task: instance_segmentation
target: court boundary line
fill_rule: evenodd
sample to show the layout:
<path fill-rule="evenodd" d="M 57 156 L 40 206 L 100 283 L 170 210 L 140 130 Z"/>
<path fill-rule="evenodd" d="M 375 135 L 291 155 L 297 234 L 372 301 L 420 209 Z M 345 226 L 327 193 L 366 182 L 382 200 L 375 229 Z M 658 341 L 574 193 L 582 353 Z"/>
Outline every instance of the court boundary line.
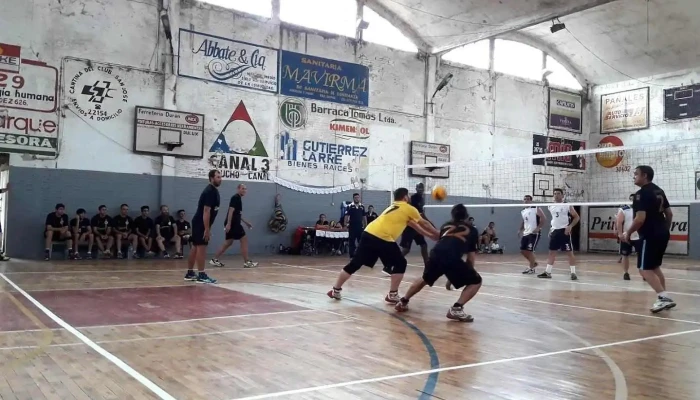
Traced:
<path fill-rule="evenodd" d="M 20 293 L 36 307 L 56 323 L 65 329 L 83 342 L 89 347 L 126 373 L 149 390 L 159 398 L 163 400 L 177 400 L 173 396 L 160 387 L 117 357 L 93 342 L 92 340 L 64 321 L 7 277 L 4 273 L 0 273 L 0 277 L 13 287 L 16 291 Z"/>
<path fill-rule="evenodd" d="M 401 374 L 370 378 L 304 388 L 270 393 L 259 395 L 235 398 L 232 400 L 257 400 L 297 394 L 313 392 L 324 390 L 386 381 L 420 376 L 437 372 L 445 372 L 473 368 L 477 367 L 529 360 L 598 349 L 643 342 L 653 340 L 661 339 L 700 332 L 700 329 L 689 330 L 628 340 L 606 343 L 598 345 L 579 347 L 550 352 L 534 354 L 525 356 L 506 358 L 454 366 L 444 367 L 428 370 L 417 371 Z"/>
<path fill-rule="evenodd" d="M 23 271 L 1 272 L 6 275 L 27 274 L 69 274 L 92 273 L 129 273 L 152 272 L 179 272 L 186 271 L 186 267 L 169 269 L 148 269 L 130 270 L 126 269 L 116 270 L 84 270 L 62 271 Z M 249 268 L 237 267 L 214 267 L 213 269 L 217 271 L 245 271 L 250 270 Z M 79 265 L 81 264 L 52 264 L 55 266 L 70 266 Z M 254 269 L 271 268 L 277 268 L 279 267 L 259 266 Z"/>
<path fill-rule="evenodd" d="M 696 321 L 678 319 L 662 317 L 654 315 L 649 315 L 633 313 L 621 311 L 604 309 L 573 305 L 569 304 L 551 302 L 540 300 L 515 297 L 484 292 L 480 289 L 479 294 L 492 297 L 509 299 L 519 301 L 537 303 L 562 307 L 579 309 L 631 316 L 640 317 L 658 320 L 662 320 L 696 325 L 700 325 L 700 322 Z M 296 266 L 288 264 L 280 264 L 291 267 L 310 270 L 326 272 L 327 273 L 338 273 L 335 271 L 331 271 L 317 268 L 302 266 Z M 355 274 L 353 277 L 359 277 L 371 279 L 386 280 L 386 278 Z"/>
<path fill-rule="evenodd" d="M 291 328 L 335 324 L 362 320 L 358 318 L 346 318 L 338 320 L 315 322 L 292 324 L 257 327 L 245 328 L 229 330 L 186 334 L 136 338 L 127 339 L 105 340 L 95 341 L 96 344 L 114 344 L 129 343 L 156 340 L 162 340 L 185 339 L 219 335 L 225 335 L 283 328 Z M 74 343 L 68 343 L 52 344 L 44 347 L 54 348 L 83 346 L 87 343 L 79 342 Z M 9 346 L 7 347 L 0 347 L 0 351 L 6 351 L 34 349 L 39 346 Z"/>

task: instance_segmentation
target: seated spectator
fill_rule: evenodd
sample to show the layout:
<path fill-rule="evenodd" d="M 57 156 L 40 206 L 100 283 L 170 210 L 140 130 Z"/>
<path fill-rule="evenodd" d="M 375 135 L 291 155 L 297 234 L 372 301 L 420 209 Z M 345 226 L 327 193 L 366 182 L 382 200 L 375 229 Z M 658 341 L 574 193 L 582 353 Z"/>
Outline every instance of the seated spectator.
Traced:
<path fill-rule="evenodd" d="M 141 215 L 133 220 L 133 232 L 137 239 L 132 239 L 133 255 L 134 258 L 139 258 L 138 253 L 139 247 L 142 247 L 146 256 L 151 257 L 156 254 L 152 251 L 154 228 L 154 221 L 149 217 L 150 209 L 148 206 L 141 206 Z"/>
<path fill-rule="evenodd" d="M 369 205 L 366 216 L 367 221 L 367 225 L 368 224 L 375 220 L 378 216 L 378 215 L 375 211 L 373 205 Z"/>
<path fill-rule="evenodd" d="M 319 220 L 316 221 L 315 228 L 317 230 L 328 230 L 330 227 L 330 222 L 326 219 L 326 215 L 324 214 L 320 214 L 319 216 Z"/>
<path fill-rule="evenodd" d="M 491 243 L 496 237 L 495 226 L 495 222 L 490 222 L 487 227 L 482 233 L 480 238 L 480 242 L 482 246 L 482 251 L 490 252 L 491 247 Z"/>
<path fill-rule="evenodd" d="M 87 219 L 85 215 L 87 210 L 81 208 L 76 211 L 76 217 L 70 220 L 70 225 L 74 240 L 74 249 L 75 259 L 77 260 L 81 259 L 78 248 L 80 244 L 87 244 L 88 248 L 86 256 L 87 259 L 92 259 L 92 255 L 91 251 L 94 243 L 94 236 L 91 229 L 90 220 Z"/>
<path fill-rule="evenodd" d="M 72 244 L 72 235 L 69 229 L 69 223 L 67 215 L 65 215 L 65 206 L 60 203 L 55 206 L 55 211 L 48 214 L 45 223 L 45 260 L 49 261 L 51 256 L 52 242 L 65 242 L 69 252 L 69 258 L 74 260 L 74 252 Z"/>
<path fill-rule="evenodd" d="M 156 241 L 158 246 L 164 258 L 169 258 L 169 255 L 166 249 L 166 244 L 173 243 L 176 249 L 175 257 L 173 258 L 179 259 L 183 258 L 181 250 L 182 242 L 181 237 L 175 233 L 177 228 L 175 219 L 170 215 L 168 206 L 162 205 L 160 208 L 161 214 L 155 219 Z"/>
<path fill-rule="evenodd" d="M 112 232 L 115 239 L 117 250 L 117 258 L 120 259 L 124 258 L 122 251 L 123 241 L 131 242 L 132 247 L 132 251 L 136 251 L 137 237 L 133 232 L 133 219 L 128 215 L 129 207 L 126 203 L 120 206 L 120 214 L 112 218 Z"/>
<path fill-rule="evenodd" d="M 101 252 L 103 256 L 108 258 L 111 257 L 111 249 L 114 243 L 114 238 L 112 235 L 112 226 L 113 222 L 111 217 L 107 213 L 107 207 L 101 204 L 98 208 L 98 214 L 91 219 L 90 224 L 99 252 Z"/>
<path fill-rule="evenodd" d="M 177 227 L 177 234 L 182 240 L 181 244 L 183 245 L 189 243 L 190 243 L 190 239 L 192 231 L 191 230 L 191 226 L 190 222 L 186 220 L 185 210 L 182 209 L 177 211 L 178 219 L 175 223 Z M 181 250 L 181 254 L 183 253 Z"/>

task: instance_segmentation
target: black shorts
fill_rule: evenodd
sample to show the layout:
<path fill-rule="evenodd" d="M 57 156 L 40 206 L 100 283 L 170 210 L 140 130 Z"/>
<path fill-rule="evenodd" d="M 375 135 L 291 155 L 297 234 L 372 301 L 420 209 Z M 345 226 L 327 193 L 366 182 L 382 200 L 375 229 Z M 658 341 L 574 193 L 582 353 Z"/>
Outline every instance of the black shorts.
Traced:
<path fill-rule="evenodd" d="M 625 242 L 620 242 L 619 254 L 623 256 L 628 256 L 632 254 L 635 250 L 637 248 L 637 244 L 638 240 L 633 240 L 635 241 L 630 241 L 629 243 Z"/>
<path fill-rule="evenodd" d="M 568 252 L 573 251 L 573 248 L 571 240 L 571 236 L 565 234 L 565 229 L 556 229 L 550 233 L 549 250 L 552 251 L 559 251 Z"/>
<path fill-rule="evenodd" d="M 401 251 L 400 247 L 394 242 L 383 240 L 364 231 L 361 236 L 359 244 L 349 265 L 351 270 L 358 269 L 362 266 L 374 266 L 379 259 L 385 267 L 395 267 L 399 273 L 405 272 L 406 260 Z"/>
<path fill-rule="evenodd" d="M 670 235 L 666 234 L 659 237 L 651 238 L 644 238 L 636 241 L 636 249 L 638 254 L 637 263 L 637 268 L 641 270 L 653 270 L 659 268 L 662 264 L 664 255 L 670 239 Z"/>
<path fill-rule="evenodd" d="M 62 236 L 61 232 L 59 231 L 53 231 L 52 234 L 52 239 L 51 237 L 52 242 L 63 242 L 68 240 L 72 238 L 72 234 L 70 234 L 66 236 Z"/>
<path fill-rule="evenodd" d="M 227 240 L 239 240 L 246 236 L 246 232 L 241 224 L 232 224 L 231 228 L 227 233 L 226 231 L 225 238 Z"/>
<path fill-rule="evenodd" d="M 417 231 L 410 227 L 406 227 L 401 236 L 400 245 L 401 248 L 410 249 L 413 241 L 420 246 L 426 246 L 427 244 L 426 240 L 425 240 L 424 236 L 420 235 Z"/>
<path fill-rule="evenodd" d="M 467 248 L 468 252 L 477 252 L 478 248 L 479 235 L 477 229 L 473 227 L 471 227 L 471 232 L 469 236 L 469 243 L 467 244 Z"/>
<path fill-rule="evenodd" d="M 520 250 L 534 252 L 539 241 L 540 237 L 540 233 L 530 233 L 532 234 L 524 235 L 521 239 Z"/>
<path fill-rule="evenodd" d="M 175 237 L 175 233 L 172 229 L 168 229 L 166 230 L 161 230 L 161 235 L 164 239 L 165 242 L 170 242 Z"/>
<path fill-rule="evenodd" d="M 204 246 L 208 245 L 208 241 L 204 237 L 204 227 L 200 225 L 196 225 L 192 224 L 192 234 L 190 238 L 190 242 L 195 246 Z"/>
<path fill-rule="evenodd" d="M 482 278 L 470 263 L 460 258 L 456 259 L 452 258 L 442 258 L 441 255 L 433 250 L 430 254 L 430 257 L 426 266 L 422 278 L 431 288 L 437 280 L 444 274 L 452 285 L 458 289 L 465 286 L 481 283 Z"/>

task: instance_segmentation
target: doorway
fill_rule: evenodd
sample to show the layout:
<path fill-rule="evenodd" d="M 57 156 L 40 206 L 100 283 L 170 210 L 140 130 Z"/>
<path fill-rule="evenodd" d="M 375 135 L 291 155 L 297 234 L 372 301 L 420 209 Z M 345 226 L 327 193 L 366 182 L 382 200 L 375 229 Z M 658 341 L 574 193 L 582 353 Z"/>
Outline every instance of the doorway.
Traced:
<path fill-rule="evenodd" d="M 579 251 L 580 247 L 580 240 L 581 234 L 580 236 L 582 220 L 580 221 L 572 228 L 571 233 L 571 239 L 574 252 L 575 251 Z M 576 212 L 580 217 L 581 215 L 581 207 L 579 206 L 574 206 L 574 208 Z"/>

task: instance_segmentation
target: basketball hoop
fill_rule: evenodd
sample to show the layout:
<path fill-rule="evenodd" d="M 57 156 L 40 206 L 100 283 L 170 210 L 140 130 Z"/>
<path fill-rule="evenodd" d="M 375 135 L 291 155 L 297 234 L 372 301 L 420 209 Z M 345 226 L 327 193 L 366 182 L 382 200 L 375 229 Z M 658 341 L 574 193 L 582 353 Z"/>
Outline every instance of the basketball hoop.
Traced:
<path fill-rule="evenodd" d="M 185 143 L 181 142 L 163 142 L 162 145 L 166 146 L 167 150 L 171 152 L 176 148 L 182 147 L 181 146 Z"/>

